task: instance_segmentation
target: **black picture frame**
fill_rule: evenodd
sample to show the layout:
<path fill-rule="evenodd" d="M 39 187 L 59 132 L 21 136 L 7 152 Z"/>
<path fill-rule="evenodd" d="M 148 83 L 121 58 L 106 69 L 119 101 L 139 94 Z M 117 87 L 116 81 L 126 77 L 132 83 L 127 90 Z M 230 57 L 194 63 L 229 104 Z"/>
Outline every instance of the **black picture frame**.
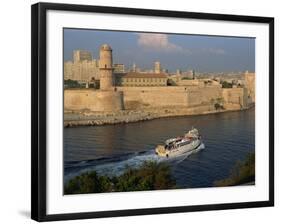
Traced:
<path fill-rule="evenodd" d="M 31 57 L 32 97 L 31 113 L 32 127 L 32 139 L 31 172 L 32 176 L 31 185 L 31 218 L 37 221 L 47 221 L 110 217 L 155 214 L 214 210 L 248 208 L 274 206 L 274 18 L 266 17 L 262 17 L 201 13 L 177 11 L 171 11 L 129 8 L 95 6 L 66 4 L 42 3 L 32 4 L 32 14 L 31 21 L 32 29 L 31 33 L 32 39 Z M 236 203 L 214 204 L 190 206 L 167 207 L 125 210 L 121 210 L 94 212 L 59 214 L 50 215 L 46 214 L 46 126 L 46 96 L 47 98 L 46 88 L 46 14 L 48 10 L 57 10 L 81 12 L 95 12 L 117 14 L 132 15 L 151 16 L 155 17 L 186 18 L 225 21 L 246 22 L 261 23 L 269 25 L 269 100 L 269 196 L 269 200 L 263 201 Z"/>

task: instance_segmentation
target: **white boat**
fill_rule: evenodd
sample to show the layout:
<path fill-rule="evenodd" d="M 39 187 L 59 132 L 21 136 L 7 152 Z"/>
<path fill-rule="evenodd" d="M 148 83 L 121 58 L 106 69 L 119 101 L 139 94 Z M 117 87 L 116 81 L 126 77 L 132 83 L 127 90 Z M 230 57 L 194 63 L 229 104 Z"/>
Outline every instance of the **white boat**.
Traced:
<path fill-rule="evenodd" d="M 199 148 L 202 142 L 201 137 L 197 129 L 193 128 L 183 136 L 178 137 L 169 139 L 165 141 L 165 145 L 158 145 L 155 150 L 155 152 L 158 156 L 165 157 L 172 157 L 181 155 L 186 153 L 191 152 Z"/>

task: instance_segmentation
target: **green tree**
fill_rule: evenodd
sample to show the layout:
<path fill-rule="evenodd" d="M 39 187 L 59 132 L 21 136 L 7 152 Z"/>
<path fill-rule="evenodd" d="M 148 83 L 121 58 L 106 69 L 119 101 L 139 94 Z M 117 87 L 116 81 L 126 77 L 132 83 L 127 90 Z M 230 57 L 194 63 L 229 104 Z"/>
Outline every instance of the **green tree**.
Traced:
<path fill-rule="evenodd" d="M 214 106 L 216 110 L 220 109 L 221 107 L 222 106 L 218 103 L 215 103 Z"/>
<path fill-rule="evenodd" d="M 212 103 L 214 103 L 214 106 L 216 110 L 220 109 L 224 109 L 223 105 L 224 101 L 224 99 L 222 98 L 216 98 L 215 101 L 212 97 L 211 102 Z"/>
<path fill-rule="evenodd" d="M 92 193 L 96 193 L 110 191 L 111 189 L 111 183 L 109 178 L 105 176 L 98 177 L 97 173 L 94 171 L 90 172 L 87 172 L 75 177 L 76 178 L 71 179 L 65 186 L 64 191 L 65 189 L 65 194 L 73 194 Z"/>
<path fill-rule="evenodd" d="M 127 168 L 123 174 L 117 178 L 116 187 L 116 191 L 129 191 L 150 190 L 154 190 L 174 188 L 175 186 L 175 180 L 172 178 L 170 168 L 167 164 L 163 163 L 159 163 L 153 162 L 147 161 L 149 162 L 144 162 L 140 168 L 136 169 Z"/>
<path fill-rule="evenodd" d="M 226 81 L 224 81 L 220 84 L 222 84 L 222 88 L 232 88 L 233 86 L 233 84 Z"/>
<path fill-rule="evenodd" d="M 69 79 L 68 80 L 64 80 L 64 84 L 66 88 L 79 88 L 82 86 L 77 82 L 79 81 Z"/>
<path fill-rule="evenodd" d="M 87 172 L 80 175 L 70 180 L 65 186 L 65 194 L 97 193 L 102 192 L 110 192 L 117 191 L 121 192 L 130 191 L 155 190 L 176 188 L 176 182 L 172 177 L 170 168 L 167 164 L 163 163 L 158 163 L 149 161 L 151 162 L 144 162 L 139 168 L 135 168 L 127 167 L 124 172 L 124 173 L 119 176 L 108 177 L 106 176 L 98 176 L 95 171 L 91 172 Z"/>
<path fill-rule="evenodd" d="M 174 80 L 170 79 L 168 79 L 167 82 L 167 86 L 176 86 L 177 85 Z"/>

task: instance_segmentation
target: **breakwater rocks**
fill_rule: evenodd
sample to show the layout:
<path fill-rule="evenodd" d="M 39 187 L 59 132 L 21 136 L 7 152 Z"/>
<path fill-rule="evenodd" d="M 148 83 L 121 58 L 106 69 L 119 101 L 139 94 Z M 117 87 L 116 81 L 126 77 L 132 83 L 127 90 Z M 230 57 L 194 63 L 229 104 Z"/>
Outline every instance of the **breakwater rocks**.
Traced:
<path fill-rule="evenodd" d="M 194 108 L 185 108 L 187 107 L 179 108 L 164 107 L 162 108 L 153 108 L 137 110 L 126 110 L 115 112 L 104 112 L 102 113 L 85 111 L 83 112 L 65 111 L 64 116 L 64 127 L 87 126 L 110 125 L 143 121 L 145 121 L 165 117 L 179 116 L 194 115 L 199 115 L 217 113 L 225 112 L 230 111 L 235 111 L 231 110 L 220 109 L 216 110 L 208 106 L 201 106 Z"/>
<path fill-rule="evenodd" d="M 91 126 L 104 125 L 113 124 L 126 123 L 142 121 L 149 120 L 157 118 L 158 117 L 149 113 L 140 113 L 137 111 L 125 111 L 127 112 L 120 113 L 120 112 L 116 113 L 101 115 L 90 114 L 86 113 L 76 114 L 71 114 L 65 115 L 64 124 L 65 127 L 84 126 Z"/>

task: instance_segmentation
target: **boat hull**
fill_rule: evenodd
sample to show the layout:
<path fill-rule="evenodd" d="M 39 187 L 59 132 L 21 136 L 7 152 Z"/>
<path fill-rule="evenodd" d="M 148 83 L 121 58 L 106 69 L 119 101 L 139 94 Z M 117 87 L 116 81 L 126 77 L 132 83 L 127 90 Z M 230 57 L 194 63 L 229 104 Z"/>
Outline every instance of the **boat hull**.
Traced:
<path fill-rule="evenodd" d="M 201 140 L 197 139 L 188 144 L 174 149 L 168 150 L 157 150 L 156 148 L 156 154 L 163 157 L 172 157 L 179 156 L 186 153 L 190 152 L 197 149 L 201 144 L 202 143 Z"/>

